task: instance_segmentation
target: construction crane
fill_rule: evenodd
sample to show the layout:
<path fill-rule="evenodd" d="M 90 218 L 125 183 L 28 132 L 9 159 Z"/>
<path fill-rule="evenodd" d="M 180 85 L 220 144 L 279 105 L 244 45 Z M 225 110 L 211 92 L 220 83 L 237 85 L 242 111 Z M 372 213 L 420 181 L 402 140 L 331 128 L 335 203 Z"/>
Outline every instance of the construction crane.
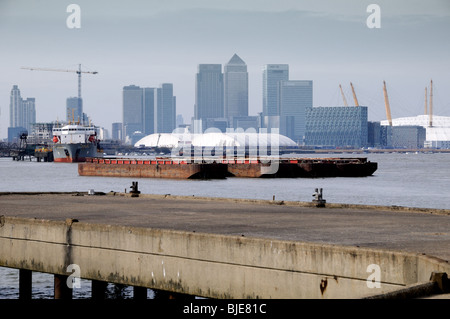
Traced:
<path fill-rule="evenodd" d="M 350 83 L 352 89 L 353 95 L 353 96 L 355 104 L 355 106 L 359 106 L 359 105 L 356 95 L 354 88 L 351 82 Z"/>
<path fill-rule="evenodd" d="M 25 69 L 33 71 L 44 71 L 65 72 L 73 72 L 78 74 L 78 107 L 81 108 L 81 75 L 82 73 L 89 74 L 96 74 L 99 72 L 95 71 L 82 71 L 81 68 L 81 64 L 78 65 L 78 70 L 57 69 L 47 68 L 43 68 L 25 67 L 21 67 L 21 69 Z"/>
<path fill-rule="evenodd" d="M 392 126 L 392 121 L 390 108 L 387 91 L 386 88 L 386 84 L 384 80 L 383 82 L 384 86 L 383 88 L 385 103 L 386 113 L 389 125 L 390 126 Z"/>
<path fill-rule="evenodd" d="M 348 106 L 348 104 L 342 88 L 341 84 L 339 84 L 340 89 L 344 103 L 345 106 Z"/>

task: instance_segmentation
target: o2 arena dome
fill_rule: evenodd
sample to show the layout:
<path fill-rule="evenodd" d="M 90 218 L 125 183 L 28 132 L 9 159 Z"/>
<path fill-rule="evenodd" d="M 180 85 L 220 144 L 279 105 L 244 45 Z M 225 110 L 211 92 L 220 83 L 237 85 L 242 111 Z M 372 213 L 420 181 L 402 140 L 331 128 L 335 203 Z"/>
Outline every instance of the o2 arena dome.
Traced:
<path fill-rule="evenodd" d="M 171 148 L 176 147 L 178 146 L 180 142 L 180 138 L 176 134 L 166 133 L 157 133 L 155 134 L 151 134 L 144 137 L 135 143 L 134 147 L 150 147 Z"/>
<path fill-rule="evenodd" d="M 196 134 L 186 133 L 156 133 L 146 136 L 135 143 L 134 147 L 147 147 L 151 148 L 160 147 L 172 148 L 189 145 L 196 147 L 261 147 L 266 147 L 274 146 L 283 147 L 294 147 L 298 145 L 291 139 L 283 135 L 272 133 L 248 133 L 244 132 L 240 133 L 223 133 L 213 132 L 211 133 Z"/>

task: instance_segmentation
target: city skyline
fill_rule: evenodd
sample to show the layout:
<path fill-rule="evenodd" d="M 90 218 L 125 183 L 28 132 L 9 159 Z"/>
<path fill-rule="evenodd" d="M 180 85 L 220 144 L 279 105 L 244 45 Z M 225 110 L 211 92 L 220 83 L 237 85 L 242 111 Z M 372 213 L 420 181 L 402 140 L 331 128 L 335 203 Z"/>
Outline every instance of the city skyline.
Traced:
<path fill-rule="evenodd" d="M 134 134 L 138 132 L 141 135 L 147 135 L 155 133 L 171 133 L 176 127 L 176 97 L 174 97 L 173 83 L 163 83 L 157 88 L 142 87 L 132 84 L 123 87 L 122 116 L 122 123 L 123 141 L 127 140 L 131 141 L 135 138 Z"/>
<path fill-rule="evenodd" d="M 9 120 L 9 96 L 12 85 L 18 84 L 24 96 L 33 96 L 36 100 L 36 120 L 42 123 L 66 118 L 65 100 L 77 92 L 77 74 L 69 74 L 20 70 L 21 66 L 59 68 L 75 68 L 80 62 L 85 70 L 100 72 L 94 76 L 83 76 L 83 108 L 95 124 L 110 129 L 112 123 L 121 121 L 122 87 L 132 82 L 147 87 L 154 87 L 160 83 L 173 83 L 177 102 L 177 111 L 188 123 L 194 114 L 196 66 L 200 63 L 225 64 L 234 53 L 244 58 L 247 65 L 249 87 L 249 116 L 262 112 L 262 85 L 261 70 L 264 65 L 273 63 L 290 64 L 290 78 L 298 80 L 312 80 L 314 84 L 314 106 L 343 105 L 339 90 L 339 83 L 343 86 L 347 99 L 351 101 L 349 82 L 353 82 L 360 104 L 369 106 L 369 119 L 373 121 L 386 120 L 381 82 L 386 79 L 393 117 L 412 116 L 423 114 L 423 91 L 432 78 L 434 85 L 434 115 L 450 116 L 450 77 L 443 71 L 450 68 L 449 56 L 450 44 L 445 40 L 450 24 L 450 4 L 446 1 L 378 1 L 381 11 L 381 29 L 369 29 L 365 22 L 370 14 L 366 10 L 371 1 L 282 1 L 262 4 L 251 1 L 229 1 L 225 3 L 202 1 L 175 1 L 162 3 L 139 1 L 129 3 L 77 1 L 81 8 L 81 29 L 69 29 L 66 25 L 66 3 L 48 0 L 38 2 L 4 0 L 0 5 L 0 33 L 3 43 L 0 84 L 0 138 L 5 138 Z"/>

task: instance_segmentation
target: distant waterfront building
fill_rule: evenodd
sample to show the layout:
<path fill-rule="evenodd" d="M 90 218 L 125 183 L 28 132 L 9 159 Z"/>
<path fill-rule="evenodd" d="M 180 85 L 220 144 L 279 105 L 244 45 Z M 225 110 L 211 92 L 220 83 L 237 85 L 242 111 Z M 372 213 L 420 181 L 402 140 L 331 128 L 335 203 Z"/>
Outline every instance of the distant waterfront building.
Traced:
<path fill-rule="evenodd" d="M 306 108 L 312 108 L 313 104 L 313 81 L 297 80 L 293 80 L 287 81 L 283 80 L 278 83 L 279 91 L 278 96 L 278 100 L 280 120 L 280 134 L 284 135 L 290 138 L 300 144 L 302 144 L 304 138 L 306 126 Z"/>
<path fill-rule="evenodd" d="M 395 148 L 418 149 L 424 148 L 424 144 L 426 137 L 426 129 L 421 126 L 392 126 L 392 147 Z"/>
<path fill-rule="evenodd" d="M 257 132 L 259 130 L 260 126 L 260 121 L 259 116 L 244 116 L 240 117 L 233 117 L 233 121 L 232 126 L 235 129 L 241 129 L 245 131 L 250 128 L 254 128 Z"/>
<path fill-rule="evenodd" d="M 307 108 L 306 113 L 306 121 L 305 144 L 311 146 L 334 147 L 346 147 L 357 148 L 366 147 L 368 142 L 368 110 L 367 106 L 349 107 L 335 106 L 337 107 L 317 107 Z"/>
<path fill-rule="evenodd" d="M 444 116 L 439 116 L 433 115 L 431 119 L 432 124 L 430 127 L 430 115 L 419 115 L 414 117 L 407 117 L 392 119 L 392 127 L 403 126 L 420 126 L 426 128 L 426 140 L 425 145 L 428 147 L 450 149 L 450 117 Z M 388 126 L 389 124 L 387 120 L 381 121 L 381 126 Z"/>
<path fill-rule="evenodd" d="M 10 99 L 10 127 L 13 128 L 18 127 L 25 128 L 29 132 L 31 132 L 31 124 L 35 123 L 36 119 L 35 98 L 28 98 L 24 100 L 21 96 L 20 91 L 17 85 L 13 85 L 11 92 Z"/>
<path fill-rule="evenodd" d="M 243 60 L 236 54 L 235 54 L 224 67 L 224 117 L 228 119 L 231 125 L 233 122 L 233 117 L 241 117 L 248 116 L 248 77 L 247 66 Z"/>
<path fill-rule="evenodd" d="M 382 147 L 382 137 L 381 126 L 380 122 L 368 122 L 368 146 L 371 147 L 375 147 L 377 148 Z"/>
<path fill-rule="evenodd" d="M 289 64 L 268 64 L 263 67 L 263 113 L 264 121 L 263 125 L 267 128 L 279 128 L 280 122 L 279 121 L 280 112 L 278 103 L 279 99 L 279 90 L 278 86 L 280 81 L 285 81 L 289 80 Z"/>
<path fill-rule="evenodd" d="M 122 123 L 118 122 L 114 122 L 116 123 L 112 123 L 112 139 L 115 140 L 123 140 L 122 127 Z"/>
<path fill-rule="evenodd" d="M 27 139 L 28 143 L 50 143 L 52 142 L 53 134 L 53 128 L 58 124 L 54 123 L 34 123 L 31 127 L 31 131 L 28 135 Z"/>
<path fill-rule="evenodd" d="M 200 64 L 198 67 L 198 72 L 196 75 L 196 91 L 195 95 L 194 118 L 196 120 L 201 120 L 203 123 L 203 130 L 205 126 L 207 118 L 224 118 L 224 82 L 221 64 Z"/>
<path fill-rule="evenodd" d="M 77 97 L 68 97 L 66 101 L 66 121 L 69 123 L 84 123 L 83 109 L 82 100 Z"/>
<path fill-rule="evenodd" d="M 203 127 L 203 131 L 214 128 L 219 130 L 223 133 L 225 133 L 226 132 L 228 127 L 229 127 L 229 123 L 227 118 L 208 118 L 202 122 L 205 123 Z"/>
<path fill-rule="evenodd" d="M 22 127 L 8 127 L 8 137 L 7 139 L 9 143 L 18 143 L 18 142 L 20 139 L 20 137 L 23 133 L 28 134 L 28 132 L 26 128 Z"/>
<path fill-rule="evenodd" d="M 182 115 L 181 114 L 177 114 L 176 119 L 176 127 L 184 127 L 185 123 L 184 125 L 184 119 Z"/>

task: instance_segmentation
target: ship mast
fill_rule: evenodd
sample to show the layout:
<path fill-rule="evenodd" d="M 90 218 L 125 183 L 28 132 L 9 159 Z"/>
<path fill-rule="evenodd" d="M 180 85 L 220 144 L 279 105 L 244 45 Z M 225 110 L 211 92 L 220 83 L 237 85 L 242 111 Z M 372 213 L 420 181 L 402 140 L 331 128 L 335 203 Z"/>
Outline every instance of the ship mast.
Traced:
<path fill-rule="evenodd" d="M 425 112 L 424 113 L 426 116 L 428 113 L 428 109 L 427 111 L 428 107 L 427 94 L 427 87 L 425 87 L 425 99 L 424 108 Z"/>
<path fill-rule="evenodd" d="M 433 123 L 432 122 L 433 104 L 433 82 L 431 79 L 430 86 L 430 90 L 429 113 L 429 127 L 432 127 Z"/>

